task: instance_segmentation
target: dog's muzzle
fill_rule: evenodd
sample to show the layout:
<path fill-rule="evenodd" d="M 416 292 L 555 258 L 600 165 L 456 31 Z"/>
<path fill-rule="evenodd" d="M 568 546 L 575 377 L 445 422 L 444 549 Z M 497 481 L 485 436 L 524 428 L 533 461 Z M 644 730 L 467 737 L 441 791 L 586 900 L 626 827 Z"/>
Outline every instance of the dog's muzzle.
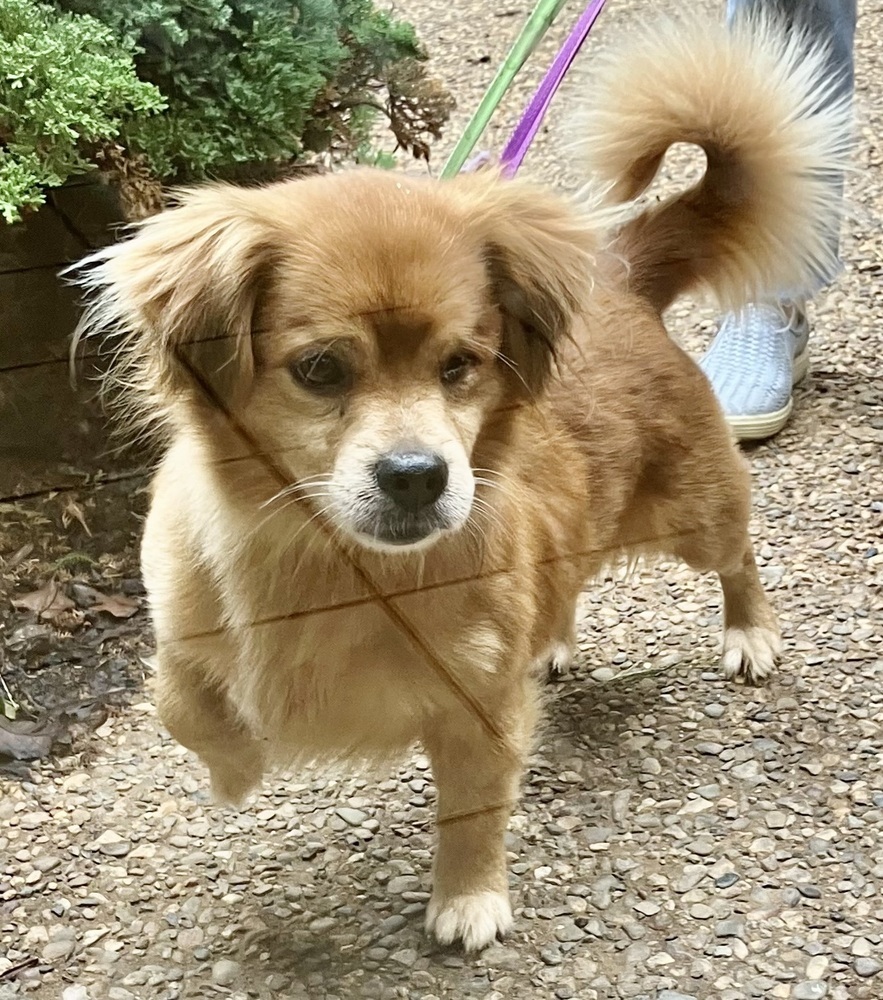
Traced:
<path fill-rule="evenodd" d="M 435 452 L 418 448 L 402 448 L 386 453 L 376 462 L 373 472 L 378 491 L 378 504 L 372 532 L 377 541 L 392 545 L 407 545 L 416 543 L 449 526 L 449 520 L 440 508 L 439 502 L 443 497 L 448 484 L 448 465 L 444 458 Z"/>

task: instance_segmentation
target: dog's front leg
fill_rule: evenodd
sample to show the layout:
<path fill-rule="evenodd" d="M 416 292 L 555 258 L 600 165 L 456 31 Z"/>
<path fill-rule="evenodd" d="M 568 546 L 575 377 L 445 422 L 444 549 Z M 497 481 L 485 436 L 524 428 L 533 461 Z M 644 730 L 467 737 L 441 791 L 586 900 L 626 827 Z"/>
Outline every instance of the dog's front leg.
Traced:
<path fill-rule="evenodd" d="M 197 658 L 190 659 L 175 645 L 158 643 L 157 656 L 158 665 L 154 691 L 159 716 L 174 739 L 196 753 L 210 770 L 212 791 L 216 802 L 240 806 L 248 793 L 260 782 L 265 767 L 264 745 L 247 731 L 237 717 L 233 706 L 215 684 L 210 683 L 204 663 L 210 653 L 217 663 L 232 655 L 226 644 L 218 640 L 202 642 L 203 663 Z"/>
<path fill-rule="evenodd" d="M 427 928 L 443 945 L 461 941 L 468 952 L 482 949 L 509 930 L 512 922 L 505 851 L 505 830 L 516 799 L 532 723 L 532 697 L 526 696 L 507 718 L 507 723 L 498 727 L 505 737 L 501 745 L 478 719 L 463 711 L 434 719 L 425 737 L 438 791 L 439 840 L 434 868 L 434 886 L 426 917 Z"/>

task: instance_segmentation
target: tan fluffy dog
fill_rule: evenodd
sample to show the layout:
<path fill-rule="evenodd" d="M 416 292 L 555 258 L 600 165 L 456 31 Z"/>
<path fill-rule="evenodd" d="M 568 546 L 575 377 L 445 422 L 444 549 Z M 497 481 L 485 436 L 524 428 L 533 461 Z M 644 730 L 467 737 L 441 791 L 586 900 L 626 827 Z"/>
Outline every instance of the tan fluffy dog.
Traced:
<path fill-rule="evenodd" d="M 655 26 L 654 32 L 613 51 L 592 88 L 594 106 L 581 126 L 598 196 L 589 207 L 486 173 L 439 184 L 366 169 L 250 190 L 215 185 L 184 194 L 181 205 L 147 222 L 135 237 L 95 256 L 88 280 L 97 292 L 85 331 L 111 330 L 120 338 L 119 375 L 136 412 L 165 426 L 171 444 L 156 478 L 142 554 L 158 644 L 157 702 L 168 730 L 207 763 L 217 798 L 239 803 L 269 768 L 318 760 L 378 760 L 421 742 L 431 757 L 438 794 L 440 836 L 427 924 L 440 941 L 480 948 L 511 926 L 503 837 L 538 713 L 539 665 L 561 656 L 573 638 L 575 602 L 585 582 L 617 557 L 659 552 L 720 575 L 725 601 L 723 668 L 728 675 L 760 683 L 772 670 L 780 645 L 776 619 L 762 592 L 748 535 L 749 485 L 745 467 L 702 372 L 666 335 L 659 315 L 680 292 L 704 284 L 728 307 L 774 287 L 805 286 L 830 264 L 826 239 L 838 221 L 825 176 L 841 167 L 847 143 L 846 108 L 818 109 L 823 59 L 761 23 L 732 30 L 706 23 Z M 681 140 L 704 147 L 709 168 L 697 188 L 648 210 L 613 213 L 649 185 L 668 146 Z"/>

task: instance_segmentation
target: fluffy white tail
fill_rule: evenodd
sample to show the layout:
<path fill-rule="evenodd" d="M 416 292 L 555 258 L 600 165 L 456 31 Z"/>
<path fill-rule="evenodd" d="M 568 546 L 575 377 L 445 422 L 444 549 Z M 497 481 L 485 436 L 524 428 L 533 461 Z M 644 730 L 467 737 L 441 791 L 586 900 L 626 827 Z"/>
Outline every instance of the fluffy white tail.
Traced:
<path fill-rule="evenodd" d="M 580 119 L 578 146 L 591 175 L 616 203 L 634 200 L 651 183 L 669 146 L 678 142 L 702 146 L 708 160 L 705 175 L 697 186 L 632 218 L 618 232 L 613 250 L 627 262 L 629 287 L 663 310 L 678 294 L 704 284 L 726 308 L 737 308 L 749 299 L 787 291 L 809 291 L 836 271 L 836 240 L 841 211 L 837 177 L 847 167 L 851 142 L 850 99 L 829 69 L 826 50 L 796 30 L 788 31 L 769 18 L 749 17 L 729 27 L 712 20 L 665 20 L 623 40 L 604 55 L 591 85 L 591 105 Z"/>

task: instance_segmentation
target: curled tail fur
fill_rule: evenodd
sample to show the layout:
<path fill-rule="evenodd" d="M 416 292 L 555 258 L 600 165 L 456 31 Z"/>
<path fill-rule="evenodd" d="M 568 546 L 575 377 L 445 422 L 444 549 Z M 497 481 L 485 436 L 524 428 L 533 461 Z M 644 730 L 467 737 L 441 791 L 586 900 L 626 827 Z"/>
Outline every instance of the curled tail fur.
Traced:
<path fill-rule="evenodd" d="M 704 177 L 694 188 L 635 215 L 619 229 L 612 250 L 627 263 L 629 288 L 662 310 L 680 294 L 702 285 L 711 290 L 724 308 L 738 308 L 749 300 L 792 290 L 809 292 L 837 271 L 836 238 L 842 212 L 836 178 L 847 167 L 851 142 L 850 100 L 830 71 L 826 49 L 796 30 L 789 31 L 769 18 L 751 16 L 728 26 L 707 19 L 663 21 L 622 41 L 605 55 L 591 85 L 592 105 L 581 117 L 578 143 L 585 165 L 613 203 L 635 200 L 653 180 L 668 148 L 678 142 L 702 146 L 708 163 Z"/>

